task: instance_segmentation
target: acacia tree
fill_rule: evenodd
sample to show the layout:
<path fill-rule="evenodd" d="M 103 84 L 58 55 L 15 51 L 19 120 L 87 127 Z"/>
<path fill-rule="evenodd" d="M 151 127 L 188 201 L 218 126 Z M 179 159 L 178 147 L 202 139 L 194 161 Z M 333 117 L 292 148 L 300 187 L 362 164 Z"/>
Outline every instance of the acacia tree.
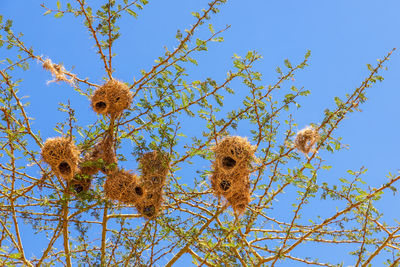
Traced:
<path fill-rule="evenodd" d="M 225 79 L 218 82 L 211 78 L 197 80 L 188 75 L 188 68 L 197 64 L 196 55 L 206 51 L 210 42 L 222 40 L 221 34 L 230 27 L 214 30 L 208 22 L 226 0 L 213 0 L 201 12 L 193 12 L 194 22 L 188 30 L 176 32 L 177 44 L 172 50 L 168 48 L 150 69 L 142 71 L 141 76 L 126 82 L 132 95 L 133 105 L 117 116 L 99 115 L 98 120 L 86 127 L 79 122 L 85 112 L 68 100 L 59 107 L 67 116 L 55 126 L 56 135 L 74 140 L 82 156 L 88 152 L 108 133 L 112 133 L 114 146 L 118 158 L 117 167 L 136 170 L 136 160 L 149 150 L 163 151 L 169 155 L 170 163 L 162 211 L 154 219 L 145 219 L 131 206 L 105 197 L 103 185 L 110 174 L 100 172 L 94 175 L 90 191 L 72 194 L 66 181 L 42 160 L 41 150 L 45 141 L 39 130 L 32 126 L 20 80 L 15 74 L 22 76 L 32 62 L 39 62 L 53 74 L 55 85 L 66 82 L 75 90 L 70 92 L 89 98 L 100 85 L 79 73 L 75 73 L 37 53 L 22 36 L 14 32 L 11 19 L 0 17 L 2 59 L 7 58 L 1 67 L 1 111 L 0 140 L 1 152 L 0 173 L 2 178 L 0 186 L 0 261 L 2 266 L 90 265 L 169 266 L 185 261 L 208 266 L 271 266 L 298 263 L 323 266 L 341 265 L 342 261 L 339 256 L 336 262 L 325 262 L 311 251 L 305 253 L 301 248 L 316 244 L 328 249 L 333 245 L 344 246 L 353 257 L 355 266 L 367 266 L 373 262 L 397 267 L 400 261 L 398 234 L 400 226 L 387 224 L 381 219 L 382 211 L 376 208 L 375 203 L 388 190 L 396 191 L 395 186 L 400 177 L 389 175 L 387 182 L 378 188 L 371 189 L 361 180 L 365 170 L 349 171 L 349 179 L 322 181 L 318 179 L 322 170 L 330 170 L 324 163 L 324 150 L 332 153 L 345 147 L 333 134 L 348 114 L 359 110 L 359 106 L 366 100 L 365 91 L 382 78 L 378 73 L 394 51 L 391 51 L 374 66 L 368 65 L 369 75 L 342 99 L 335 97 L 336 108 L 325 111 L 323 121 L 310 122 L 318 135 L 314 147 L 302 152 L 294 141 L 297 127 L 292 115 L 299 107 L 297 100 L 310 94 L 306 89 L 287 86 L 299 71 L 307 67 L 310 52 L 306 53 L 304 60 L 295 64 L 286 59 L 283 68 L 276 67 L 278 78 L 265 83 L 254 66 L 261 56 L 253 51 L 242 56 L 234 55 L 232 65 Z M 110 0 L 97 7 L 92 7 L 84 0 L 76 0 L 53 8 L 42 4 L 45 14 L 53 14 L 57 18 L 73 16 L 83 21 L 103 65 L 105 80 L 114 79 L 113 73 L 119 66 L 113 66 L 114 44 L 120 37 L 118 24 L 123 16 L 135 16 L 147 4 L 147 0 Z M 246 136 L 255 149 L 255 158 L 251 165 L 249 190 L 251 199 L 243 214 L 236 214 L 225 199 L 216 197 L 209 181 L 215 156 L 211 148 L 225 137 L 237 135 L 238 129 L 246 129 Z M 341 208 L 323 217 L 302 215 L 307 206 L 320 199 L 337 204 Z M 293 193 L 293 210 L 287 210 L 283 220 L 268 214 L 286 189 Z M 235 80 L 241 81 L 246 93 L 244 99 L 236 99 L 235 108 L 230 110 L 224 107 L 224 98 L 236 92 L 229 85 Z M 186 118 L 204 126 L 200 132 L 194 132 L 180 126 Z M 27 243 L 33 242 L 41 246 L 40 254 L 33 254 L 25 249 Z M 209 36 L 202 39 L 196 36 L 200 28 L 209 26 Z M 35 240 L 28 240 L 23 236 L 26 231 L 34 232 Z"/>

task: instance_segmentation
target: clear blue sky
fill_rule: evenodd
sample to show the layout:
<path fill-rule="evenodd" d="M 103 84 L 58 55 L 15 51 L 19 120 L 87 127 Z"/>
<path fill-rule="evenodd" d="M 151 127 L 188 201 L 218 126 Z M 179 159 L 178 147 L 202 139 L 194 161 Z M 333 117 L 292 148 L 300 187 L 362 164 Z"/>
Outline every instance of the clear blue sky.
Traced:
<path fill-rule="evenodd" d="M 250 0 L 246 1 L 229 1 L 212 20 L 215 30 L 229 24 L 233 26 L 224 34 L 225 42 L 212 44 L 208 53 L 198 55 L 199 67 L 191 72 L 193 80 L 210 76 L 217 80 L 222 80 L 229 69 L 233 53 L 243 55 L 249 50 L 257 50 L 264 58 L 255 66 L 263 75 L 264 84 L 273 83 L 276 78 L 275 67 L 283 64 L 283 59 L 288 58 L 293 62 L 299 62 L 307 50 L 311 50 L 310 66 L 298 74 L 296 82 L 311 91 L 311 96 L 301 99 L 302 109 L 293 115 L 300 128 L 312 122 L 317 123 L 323 119 L 323 110 L 334 106 L 333 97 L 342 97 L 360 84 L 368 73 L 366 63 L 373 64 L 394 47 L 400 48 L 400 19 L 399 15 L 400 1 L 396 0 L 348 0 L 326 1 L 315 0 L 297 1 Z M 385 175 L 389 172 L 396 173 L 400 168 L 399 118 L 400 110 L 400 51 L 396 51 L 387 65 L 389 70 L 382 72 L 385 81 L 368 90 L 367 96 L 369 100 L 361 108 L 363 113 L 352 113 L 343 123 L 335 135 L 343 137 L 344 143 L 350 144 L 350 149 L 323 156 L 334 169 L 323 179 L 337 179 L 345 175 L 348 169 L 356 170 L 365 165 L 368 170 L 365 179 L 371 187 L 378 187 L 386 181 Z M 69 16 L 59 19 L 42 15 L 44 11 L 36 0 L 0 0 L 0 14 L 14 20 L 14 32 L 23 32 L 26 44 L 33 47 L 37 53 L 49 57 L 55 62 L 60 62 L 83 78 L 87 77 L 95 83 L 100 84 L 105 73 L 96 54 L 93 42 L 79 19 Z M 116 68 L 115 77 L 131 83 L 134 77 L 138 78 L 141 69 L 149 70 L 156 58 L 162 54 L 164 44 L 170 48 L 176 45 L 175 36 L 176 30 L 188 28 L 194 20 L 190 13 L 207 7 L 207 0 L 154 0 L 140 13 L 137 20 L 127 16 L 121 25 L 122 36 L 116 43 L 115 50 L 118 54 L 114 60 Z M 44 138 L 57 135 L 52 129 L 56 123 L 64 118 L 64 114 L 57 112 L 58 102 L 65 101 L 67 95 L 79 111 L 87 113 L 83 119 L 92 124 L 96 117 L 90 109 L 88 100 L 81 96 L 71 94 L 72 89 L 64 83 L 46 85 L 46 81 L 51 79 L 49 73 L 43 71 L 39 64 L 32 64 L 30 72 L 24 74 L 20 95 L 29 95 L 29 115 L 36 118 L 34 128 L 41 131 Z M 392 225 L 398 213 L 399 197 L 388 194 L 379 204 L 384 208 L 384 216 Z M 321 251 L 321 259 L 334 259 L 338 254 L 333 255 L 332 251 Z M 353 264 L 354 258 L 347 257 L 344 265 Z M 47 6 L 55 8 L 55 1 L 45 1 Z M 337 252 L 345 256 L 345 251 Z"/>

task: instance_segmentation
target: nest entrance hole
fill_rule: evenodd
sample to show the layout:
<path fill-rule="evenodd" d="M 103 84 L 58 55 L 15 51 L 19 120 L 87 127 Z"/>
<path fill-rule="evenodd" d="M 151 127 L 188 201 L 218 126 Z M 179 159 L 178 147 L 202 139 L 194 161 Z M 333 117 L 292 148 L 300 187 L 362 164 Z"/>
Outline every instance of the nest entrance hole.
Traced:
<path fill-rule="evenodd" d="M 61 174 L 65 175 L 69 175 L 71 172 L 71 168 L 69 164 L 66 162 L 64 161 L 59 164 L 58 168 Z"/>
<path fill-rule="evenodd" d="M 82 192 L 83 190 L 83 186 L 78 184 L 79 185 L 75 185 L 74 187 L 74 191 L 78 193 Z"/>
<path fill-rule="evenodd" d="M 226 158 L 225 156 L 222 160 L 222 163 L 223 167 L 228 168 L 226 169 L 230 169 L 232 168 L 236 165 L 236 161 L 232 158 L 228 156 Z"/>
<path fill-rule="evenodd" d="M 143 195 L 143 190 L 140 186 L 136 186 L 135 189 L 135 193 L 140 196 Z"/>
<path fill-rule="evenodd" d="M 148 217 L 153 217 L 155 214 L 155 209 L 154 205 L 148 205 L 150 206 L 145 206 L 143 210 L 144 215 L 146 215 Z"/>
<path fill-rule="evenodd" d="M 225 180 L 223 180 L 222 182 L 221 180 L 220 187 L 223 191 L 225 191 L 229 190 L 230 186 L 231 188 L 231 183 L 229 181 Z"/>
<path fill-rule="evenodd" d="M 100 112 L 105 110 L 107 106 L 107 104 L 105 102 L 101 101 L 100 101 L 96 103 L 95 106 L 98 111 L 100 111 Z"/>

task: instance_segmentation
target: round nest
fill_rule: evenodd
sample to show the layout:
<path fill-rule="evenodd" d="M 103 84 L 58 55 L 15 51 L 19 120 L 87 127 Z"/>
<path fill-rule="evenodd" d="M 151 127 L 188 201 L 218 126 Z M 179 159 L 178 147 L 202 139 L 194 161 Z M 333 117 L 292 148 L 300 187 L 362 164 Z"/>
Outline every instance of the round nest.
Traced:
<path fill-rule="evenodd" d="M 298 132 L 295 139 L 294 145 L 297 149 L 305 154 L 308 154 L 309 152 L 314 150 L 314 147 L 319 138 L 318 130 L 311 126 L 307 126 L 307 127 L 299 131 Z"/>
<path fill-rule="evenodd" d="M 159 176 L 164 176 L 164 177 L 168 174 L 169 168 L 169 160 L 168 156 L 164 153 L 163 153 L 156 151 L 151 151 L 153 152 L 148 152 L 143 154 L 141 158 L 139 160 L 139 167 L 141 170 L 143 176 L 150 176 L 154 174 L 156 174 Z"/>
<path fill-rule="evenodd" d="M 90 188 L 92 179 L 86 175 L 80 174 L 76 175 L 75 175 L 73 179 L 69 181 L 69 183 L 68 185 L 70 189 L 74 194 L 78 194 L 82 192 L 87 192 Z"/>
<path fill-rule="evenodd" d="M 132 95 L 130 91 L 128 86 L 122 82 L 114 79 L 111 79 L 104 84 L 100 87 L 96 89 L 91 99 L 91 105 L 93 109 L 96 113 L 101 114 L 119 115 L 125 109 L 129 108 L 132 101 Z"/>
<path fill-rule="evenodd" d="M 242 188 L 242 190 L 239 190 L 237 191 L 229 197 L 227 198 L 228 202 L 232 207 L 234 211 L 237 215 L 242 215 L 246 209 L 247 206 L 250 201 L 250 196 L 249 189 L 247 188 Z"/>
<path fill-rule="evenodd" d="M 49 164 L 55 174 L 62 177 L 66 180 L 71 180 L 78 171 L 79 151 L 72 141 L 66 138 L 62 137 L 55 138 L 51 138 L 47 139 L 42 148 L 41 154 L 44 161 Z"/>
<path fill-rule="evenodd" d="M 117 170 L 107 177 L 104 187 L 105 195 L 110 199 L 120 201 L 127 204 L 135 204 L 138 200 L 142 199 L 145 194 L 145 189 L 139 184 L 137 176 L 124 170 Z"/>
<path fill-rule="evenodd" d="M 231 174 L 228 174 L 221 172 L 214 171 L 211 177 L 210 177 L 212 189 L 213 189 L 214 193 L 217 197 L 223 196 L 226 198 L 228 198 L 236 192 L 243 190 L 243 188 L 247 188 L 249 184 L 249 174 L 244 175 L 240 172 L 236 172 Z"/>
<path fill-rule="evenodd" d="M 163 194 L 162 190 L 160 190 L 156 191 L 146 192 L 145 196 L 140 200 L 136 202 L 135 206 L 138 212 L 144 217 L 148 219 L 152 219 L 156 217 L 159 214 L 163 200 L 162 194 Z"/>
<path fill-rule="evenodd" d="M 218 169 L 223 172 L 230 173 L 239 169 L 243 169 L 244 171 L 249 168 L 252 161 L 254 157 L 255 147 L 250 144 L 247 139 L 242 137 L 236 136 L 226 137 L 218 144 L 211 149 L 215 152 L 216 159 L 213 165 L 214 165 L 214 169 Z"/>
<path fill-rule="evenodd" d="M 86 153 L 83 159 L 82 158 L 79 164 L 80 172 L 80 173 L 90 176 L 97 174 L 99 170 L 100 170 L 102 166 L 93 155 L 92 153 Z"/>
<path fill-rule="evenodd" d="M 142 176 L 141 178 L 143 186 L 147 188 L 145 189 L 152 190 L 161 190 L 164 185 L 165 185 L 166 177 L 166 176 L 159 175 L 157 174 L 152 174 L 154 175 L 150 175 Z"/>
<path fill-rule="evenodd" d="M 104 174 L 108 174 L 115 170 L 117 165 L 117 159 L 112 138 L 110 135 L 106 135 L 103 140 L 96 144 L 90 153 L 86 154 L 80 165 L 81 165 L 82 172 L 87 174 L 92 175 L 96 174 L 100 169 Z"/>

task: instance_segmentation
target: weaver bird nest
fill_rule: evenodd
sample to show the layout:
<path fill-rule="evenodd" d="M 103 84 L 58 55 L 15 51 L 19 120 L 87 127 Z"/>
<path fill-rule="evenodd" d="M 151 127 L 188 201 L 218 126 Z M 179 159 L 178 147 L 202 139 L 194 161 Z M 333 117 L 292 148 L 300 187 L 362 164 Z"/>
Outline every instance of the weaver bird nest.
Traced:
<path fill-rule="evenodd" d="M 108 198 L 112 200 L 116 200 L 128 204 L 134 204 L 143 197 L 145 193 L 144 188 L 140 184 L 138 178 L 135 174 L 128 172 L 124 170 L 117 170 L 108 176 L 104 185 L 105 194 Z"/>
<path fill-rule="evenodd" d="M 295 139 L 294 145 L 297 149 L 305 154 L 308 154 L 309 152 L 314 150 L 315 145 L 319 139 L 319 135 L 317 129 L 311 126 L 307 126 L 307 127 L 299 131 L 298 132 Z"/>
<path fill-rule="evenodd" d="M 143 176 L 156 175 L 165 177 L 168 173 L 169 169 L 169 159 L 167 155 L 161 152 L 155 151 L 151 151 L 153 152 L 148 152 L 142 155 L 142 156 L 139 160 L 139 167 Z"/>
<path fill-rule="evenodd" d="M 146 191 L 145 196 L 141 199 L 136 202 L 135 206 L 138 212 L 144 217 L 148 219 L 154 219 L 160 212 L 163 200 L 163 194 L 162 190 L 155 190 L 151 191 Z"/>
<path fill-rule="evenodd" d="M 78 174 L 74 176 L 72 180 L 69 181 L 69 187 L 74 194 L 78 194 L 83 192 L 87 192 L 90 189 L 92 178 L 84 174 L 78 173 Z"/>
<path fill-rule="evenodd" d="M 91 151 L 85 155 L 80 165 L 81 167 L 81 172 L 88 175 L 92 175 L 97 174 L 98 171 L 102 171 L 105 175 L 111 172 L 116 168 L 117 163 L 117 159 L 113 143 L 113 139 L 111 135 L 107 134 L 99 143 L 97 143 Z"/>
<path fill-rule="evenodd" d="M 71 180 L 78 171 L 79 152 L 77 148 L 72 141 L 66 138 L 62 137 L 55 138 L 51 138 L 47 139 L 42 148 L 41 154 L 44 161 L 49 164 L 53 171 L 57 176 L 60 176 L 66 180 Z"/>
<path fill-rule="evenodd" d="M 139 167 L 141 170 L 142 175 L 141 178 L 141 183 L 146 192 L 145 197 L 136 203 L 136 207 L 139 213 L 143 216 L 148 219 L 152 219 L 156 217 L 160 212 L 163 200 L 163 187 L 166 181 L 166 177 L 169 171 L 169 158 L 167 154 L 161 152 L 155 151 L 144 153 L 139 160 Z"/>
<path fill-rule="evenodd" d="M 117 80 L 111 79 L 104 84 L 100 87 L 96 89 L 91 99 L 91 105 L 94 111 L 100 114 L 109 114 L 115 116 L 121 114 L 123 110 L 128 108 L 132 101 L 132 95 L 127 85 Z"/>
<path fill-rule="evenodd" d="M 251 164 L 254 158 L 255 147 L 248 142 L 246 138 L 235 136 L 224 138 L 221 142 L 212 148 L 215 154 L 215 160 L 212 167 L 211 184 L 214 194 L 218 197 L 224 196 L 237 214 L 242 214 L 250 200 L 249 187 L 250 183 L 249 180 Z"/>

